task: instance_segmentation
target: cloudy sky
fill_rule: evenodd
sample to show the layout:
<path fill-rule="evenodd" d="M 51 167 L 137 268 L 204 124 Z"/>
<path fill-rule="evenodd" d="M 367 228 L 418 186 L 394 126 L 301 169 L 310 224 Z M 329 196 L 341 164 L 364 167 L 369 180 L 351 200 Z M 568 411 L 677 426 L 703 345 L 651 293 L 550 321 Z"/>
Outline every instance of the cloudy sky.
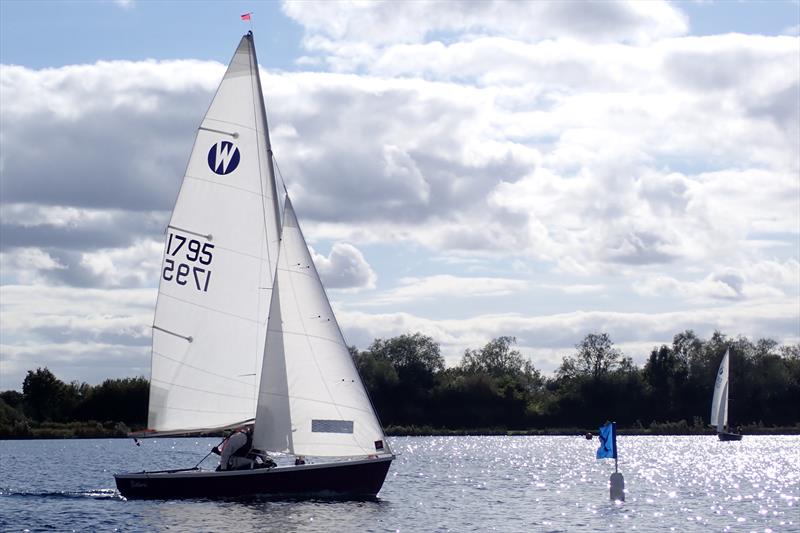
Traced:
<path fill-rule="evenodd" d="M 438 340 L 449 364 L 456 364 L 465 348 L 478 348 L 495 336 L 515 335 L 524 354 L 548 374 L 586 333 L 604 331 L 640 365 L 653 347 L 687 328 L 707 337 L 714 331 L 800 343 L 800 5 L 796 2 L 328 2 L 24 2 L 0 1 L 0 345 L 0 390 L 20 387 L 26 370 L 46 365 L 63 379 L 97 383 L 108 377 L 148 375 L 150 331 L 165 229 L 198 125 L 240 37 L 249 27 L 238 16 L 251 10 L 276 158 L 348 341 L 363 349 L 375 338 L 420 331 Z"/>

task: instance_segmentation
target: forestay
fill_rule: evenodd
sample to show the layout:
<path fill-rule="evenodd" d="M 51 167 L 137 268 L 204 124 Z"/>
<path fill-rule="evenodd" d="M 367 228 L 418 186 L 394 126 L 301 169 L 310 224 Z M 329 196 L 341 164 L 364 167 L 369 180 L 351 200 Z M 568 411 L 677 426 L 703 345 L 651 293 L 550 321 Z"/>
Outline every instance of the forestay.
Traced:
<path fill-rule="evenodd" d="M 254 436 L 254 448 L 314 456 L 360 456 L 389 452 L 382 430 L 359 376 L 311 257 L 288 196 L 285 202 L 281 245 L 269 319 Z"/>
<path fill-rule="evenodd" d="M 234 425 L 254 417 L 272 282 L 277 257 L 279 218 L 265 113 L 252 37 L 250 33 L 242 39 L 198 131 L 180 192 L 168 227 L 153 329 L 152 367 L 148 427 L 159 432 L 190 432 Z"/>
<path fill-rule="evenodd" d="M 729 351 L 726 352 L 720 364 L 716 379 L 711 411 L 710 425 L 716 425 L 718 432 L 723 432 L 728 422 L 728 402 L 729 368 Z"/>

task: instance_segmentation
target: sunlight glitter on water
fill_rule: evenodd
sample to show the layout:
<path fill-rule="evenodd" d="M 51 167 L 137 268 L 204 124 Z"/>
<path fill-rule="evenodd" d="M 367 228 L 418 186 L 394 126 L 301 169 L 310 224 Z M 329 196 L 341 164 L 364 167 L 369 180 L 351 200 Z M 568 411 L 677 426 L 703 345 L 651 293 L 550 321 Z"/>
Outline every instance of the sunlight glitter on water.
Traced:
<path fill-rule="evenodd" d="M 698 529 L 759 530 L 792 530 L 798 527 L 795 503 L 798 498 L 798 472 L 800 465 L 797 437 L 752 437 L 732 447 L 709 437 L 619 437 L 620 469 L 626 478 L 627 502 L 615 504 L 608 502 L 608 476 L 613 470 L 613 462 L 593 460 L 595 443 L 568 437 L 538 437 L 431 438 L 427 443 L 428 455 L 418 440 L 415 444 L 418 459 L 450 453 L 449 467 L 457 471 L 472 470 L 476 475 L 460 477 L 491 492 L 522 497 L 537 508 L 519 512 L 539 526 L 574 529 L 598 527 L 596 516 L 608 519 L 608 527 L 654 531 Z M 502 513 L 515 514 L 518 510 L 505 508 Z M 572 503 L 570 512 L 564 512 L 565 503 Z M 460 507 L 454 498 L 450 508 Z M 464 487 L 460 494 L 469 495 L 469 490 Z M 426 468 L 424 460 L 417 467 Z M 395 449 L 403 442 L 398 438 Z M 482 518 L 492 519 L 488 512 Z M 474 469 L 475 462 L 483 465 Z"/>
<path fill-rule="evenodd" d="M 609 477 L 614 469 L 613 461 L 595 459 L 596 442 L 579 437 L 412 437 L 390 439 L 398 454 L 378 500 L 353 502 L 306 500 L 275 501 L 267 499 L 169 502 L 125 501 L 114 496 L 112 473 L 122 464 L 128 469 L 178 466 L 198 461 L 216 441 L 212 439 L 163 439 L 136 447 L 125 441 L 0 441 L 0 530 L 42 529 L 225 530 L 234 522 L 238 531 L 520 531 L 800 531 L 800 437 L 747 437 L 739 443 L 720 443 L 715 436 L 691 437 L 618 437 L 620 471 L 625 476 L 626 502 L 609 501 Z"/>

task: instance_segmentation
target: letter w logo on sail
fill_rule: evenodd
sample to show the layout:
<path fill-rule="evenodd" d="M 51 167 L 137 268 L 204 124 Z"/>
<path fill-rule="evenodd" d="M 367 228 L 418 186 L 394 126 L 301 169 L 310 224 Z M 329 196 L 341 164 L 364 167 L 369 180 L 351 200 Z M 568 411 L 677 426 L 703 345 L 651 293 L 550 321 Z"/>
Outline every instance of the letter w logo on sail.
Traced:
<path fill-rule="evenodd" d="M 240 153 L 238 148 L 230 141 L 220 141 L 212 146 L 209 151 L 207 157 L 209 168 L 215 173 L 219 175 L 225 175 L 231 173 L 237 168 L 240 161 Z"/>

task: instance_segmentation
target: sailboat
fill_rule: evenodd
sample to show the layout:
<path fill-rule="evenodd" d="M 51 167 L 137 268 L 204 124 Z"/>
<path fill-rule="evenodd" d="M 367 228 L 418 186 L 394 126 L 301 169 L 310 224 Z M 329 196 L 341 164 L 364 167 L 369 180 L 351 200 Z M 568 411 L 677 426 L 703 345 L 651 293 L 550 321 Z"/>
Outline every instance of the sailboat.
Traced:
<path fill-rule="evenodd" d="M 712 401 L 710 423 L 712 427 L 716 425 L 718 437 L 720 441 L 738 441 L 742 439 L 742 435 L 734 433 L 729 431 L 728 423 L 729 383 L 729 351 L 727 349 L 718 369 Z"/>
<path fill-rule="evenodd" d="M 142 436 L 189 436 L 244 427 L 251 427 L 253 452 L 284 459 L 287 464 L 266 468 L 215 471 L 198 467 L 115 474 L 117 489 L 126 498 L 222 497 L 261 494 L 375 496 L 380 490 L 394 456 L 347 347 L 313 262 L 285 186 L 280 204 L 253 36 L 249 31 L 241 40 L 198 131 L 166 235 L 160 282 L 152 329 L 151 379 L 147 429 Z M 310 459 L 291 462 L 292 455 Z"/>

